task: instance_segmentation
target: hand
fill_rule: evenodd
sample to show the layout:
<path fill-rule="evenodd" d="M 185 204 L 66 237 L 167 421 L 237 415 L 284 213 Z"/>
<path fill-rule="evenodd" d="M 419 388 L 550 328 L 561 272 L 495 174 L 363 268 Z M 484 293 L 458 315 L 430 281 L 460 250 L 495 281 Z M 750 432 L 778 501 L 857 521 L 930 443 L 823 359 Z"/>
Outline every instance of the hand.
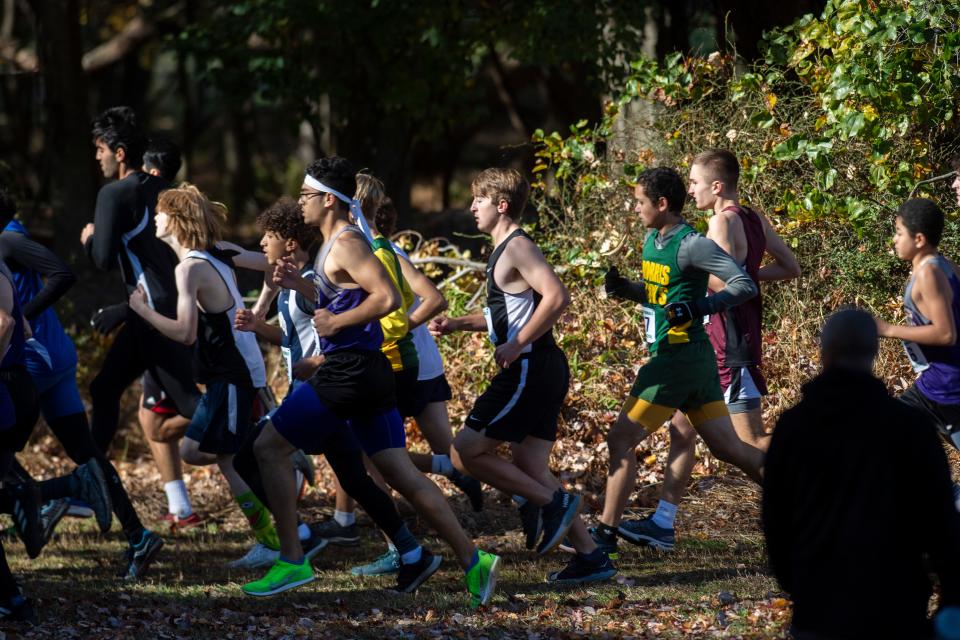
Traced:
<path fill-rule="evenodd" d="M 299 284 L 303 283 L 306 280 L 301 276 L 300 270 L 290 256 L 289 258 L 279 258 L 276 263 L 273 275 L 273 282 L 283 288 L 288 289 L 296 289 Z"/>
<path fill-rule="evenodd" d="M 149 306 L 148 303 L 146 293 L 141 284 L 132 292 L 129 299 L 129 307 L 139 315 L 143 315 L 143 311 Z"/>
<path fill-rule="evenodd" d="M 295 380 L 307 380 L 313 376 L 324 360 L 324 355 L 317 355 L 303 358 L 294 363 L 292 367 L 292 374 Z"/>
<path fill-rule="evenodd" d="M 711 313 L 707 296 L 693 301 L 687 301 L 671 303 L 665 305 L 665 310 L 668 322 L 671 327 L 681 326 L 691 323 L 694 318 Z"/>
<path fill-rule="evenodd" d="M 95 227 L 93 223 L 88 223 L 82 230 L 81 234 L 80 239 L 82 245 L 86 245 L 89 238 L 94 235 Z"/>
<path fill-rule="evenodd" d="M 613 266 L 609 268 L 604 277 L 604 291 L 608 297 L 616 299 L 628 300 L 642 304 L 646 303 L 646 293 L 644 281 L 634 282 L 629 280 L 621 276 L 616 266 Z"/>
<path fill-rule="evenodd" d="M 234 326 L 238 331 L 253 332 L 257 327 L 259 318 L 251 310 L 244 308 L 239 308 L 236 310 Z"/>
<path fill-rule="evenodd" d="M 24 340 L 28 340 L 32 339 L 33 335 L 33 331 L 31 326 L 28 320 L 24 316 L 23 320 L 24 326 L 23 325 L 24 335 Z"/>
<path fill-rule="evenodd" d="M 336 321 L 336 315 L 325 309 L 317 309 L 314 314 L 313 324 L 317 332 L 320 337 L 331 337 L 339 331 Z"/>
<path fill-rule="evenodd" d="M 520 356 L 521 348 L 515 339 L 509 341 L 497 347 L 494 354 L 494 358 L 497 365 L 505 369 L 509 367 Z"/>
<path fill-rule="evenodd" d="M 429 321 L 428 328 L 429 332 L 435 337 L 441 337 L 452 333 L 456 331 L 450 318 L 443 316 L 436 316 Z"/>
<path fill-rule="evenodd" d="M 877 329 L 878 337 L 892 337 L 890 332 L 892 325 L 883 320 L 878 317 L 875 317 L 875 321 Z"/>
<path fill-rule="evenodd" d="M 128 303 L 124 302 L 101 308 L 94 314 L 91 320 L 91 326 L 100 334 L 106 336 L 118 327 L 125 322 L 129 308 Z"/>

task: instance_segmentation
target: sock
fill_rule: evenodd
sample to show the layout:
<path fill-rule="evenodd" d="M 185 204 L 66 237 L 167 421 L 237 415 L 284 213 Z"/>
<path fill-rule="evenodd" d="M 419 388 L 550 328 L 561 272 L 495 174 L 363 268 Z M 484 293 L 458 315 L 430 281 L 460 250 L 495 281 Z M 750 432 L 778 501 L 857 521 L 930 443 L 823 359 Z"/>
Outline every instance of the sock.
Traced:
<path fill-rule="evenodd" d="M 431 463 L 431 470 L 433 474 L 438 474 L 447 477 L 451 476 L 454 468 L 448 455 L 435 455 L 432 456 Z"/>
<path fill-rule="evenodd" d="M 419 552 L 420 546 L 417 540 L 409 530 L 406 524 L 403 524 L 397 532 L 391 537 L 396 549 L 401 556 L 415 552 L 417 553 L 415 561 L 419 559 Z"/>
<path fill-rule="evenodd" d="M 347 527 L 356 523 L 355 512 L 346 512 L 335 510 L 334 515 L 334 519 L 340 526 Z"/>
<path fill-rule="evenodd" d="M 672 504 L 663 500 L 659 500 L 657 509 L 652 518 L 653 523 L 662 528 L 669 529 L 673 528 L 678 508 L 677 505 Z"/>
<path fill-rule="evenodd" d="M 518 495 L 514 495 L 513 497 L 512 495 L 512 500 L 516 503 L 518 507 L 521 507 L 525 505 L 527 501 L 527 499 L 523 497 Z"/>
<path fill-rule="evenodd" d="M 280 560 L 289 564 L 295 565 L 300 566 L 298 565 L 303 565 L 305 561 L 305 557 L 300 557 L 302 558 L 298 561 L 293 561 L 286 558 L 281 555 L 280 557 L 279 555 Z"/>
<path fill-rule="evenodd" d="M 479 549 L 476 549 L 473 555 L 470 563 L 466 570 L 468 573 L 479 561 Z"/>
<path fill-rule="evenodd" d="M 168 482 L 164 484 L 164 490 L 166 494 L 168 503 L 168 512 L 180 518 L 186 518 L 192 514 L 192 506 L 189 499 L 184 481 L 181 479 Z"/>
<path fill-rule="evenodd" d="M 398 553 L 398 549 L 397 548 L 393 542 L 388 542 L 388 550 L 393 553 Z"/>
<path fill-rule="evenodd" d="M 612 527 L 601 522 L 597 526 L 597 531 L 603 539 L 608 540 L 616 538 L 617 532 L 617 527 Z"/>
<path fill-rule="evenodd" d="M 237 497 L 235 499 L 248 521 L 258 542 L 273 550 L 278 550 L 280 546 L 278 537 L 266 507 L 259 501 L 251 490 Z"/>
<path fill-rule="evenodd" d="M 302 522 L 298 523 L 298 537 L 300 541 L 308 540 L 311 536 L 311 531 L 308 525 Z"/>

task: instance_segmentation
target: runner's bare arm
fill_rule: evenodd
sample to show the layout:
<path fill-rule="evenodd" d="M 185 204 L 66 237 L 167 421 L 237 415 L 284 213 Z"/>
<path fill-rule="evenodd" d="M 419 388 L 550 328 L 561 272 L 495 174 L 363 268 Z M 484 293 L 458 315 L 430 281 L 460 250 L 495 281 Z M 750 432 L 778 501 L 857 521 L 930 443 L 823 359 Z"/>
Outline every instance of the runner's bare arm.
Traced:
<path fill-rule="evenodd" d="M 216 243 L 217 248 L 236 253 L 230 257 L 234 266 L 246 269 L 265 272 L 270 271 L 271 267 L 263 253 L 258 251 L 251 251 L 233 243 L 225 241 L 221 241 Z"/>
<path fill-rule="evenodd" d="M 345 272 L 349 279 L 367 292 L 367 297 L 356 307 L 339 314 L 333 314 L 325 309 L 317 309 L 314 318 L 314 324 L 320 336 L 332 336 L 343 328 L 362 325 L 383 317 L 401 306 L 400 293 L 392 283 L 386 270 L 371 250 L 366 240 L 356 234 L 344 234 L 337 240 L 327 259 L 326 269 L 328 274 L 339 271 Z"/>
<path fill-rule="evenodd" d="M 485 318 L 483 314 L 469 314 L 471 315 L 456 317 L 438 316 L 433 318 L 429 323 L 428 328 L 431 334 L 435 337 L 439 337 L 459 331 L 486 331 L 487 327 Z"/>
<path fill-rule="evenodd" d="M 408 319 L 409 331 L 428 321 L 439 313 L 443 313 L 447 309 L 448 304 L 443 295 L 433 282 L 403 256 L 398 255 L 403 277 L 408 283 L 415 294 L 420 298 L 421 302 L 409 315 Z"/>
<path fill-rule="evenodd" d="M 759 271 L 759 281 L 776 281 L 793 279 L 801 276 L 801 269 L 795 255 L 779 235 L 764 215 L 758 213 L 764 229 L 766 244 L 766 252 L 773 258 L 773 262 L 762 266 Z"/>
<path fill-rule="evenodd" d="M 171 319 L 157 312 L 148 305 L 145 292 L 139 287 L 130 295 L 130 308 L 170 339 L 190 346 L 196 341 L 198 316 L 197 295 L 199 280 L 199 264 L 194 261 L 178 263 L 175 273 L 178 294 L 177 305 L 177 319 Z"/>
<path fill-rule="evenodd" d="M 957 340 L 955 319 L 952 310 L 952 291 L 947 277 L 935 265 L 927 264 L 918 270 L 913 288 L 913 298 L 919 309 L 930 321 L 929 325 L 915 326 L 893 325 L 877 318 L 878 334 L 883 337 L 897 338 L 928 346 L 953 346 Z"/>
<path fill-rule="evenodd" d="M 506 249 L 511 265 L 516 269 L 524 281 L 542 297 L 530 319 L 521 329 L 512 342 L 516 342 L 518 351 L 546 333 L 550 331 L 570 302 L 570 297 L 568 291 L 547 261 L 540 250 L 534 243 L 525 239 L 519 242 L 513 241 Z"/>

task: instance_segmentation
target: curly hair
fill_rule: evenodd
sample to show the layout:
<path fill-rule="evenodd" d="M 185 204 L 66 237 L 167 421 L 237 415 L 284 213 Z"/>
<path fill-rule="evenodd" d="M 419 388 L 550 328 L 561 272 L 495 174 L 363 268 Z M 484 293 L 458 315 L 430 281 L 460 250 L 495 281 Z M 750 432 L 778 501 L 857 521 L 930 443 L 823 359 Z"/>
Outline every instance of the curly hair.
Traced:
<path fill-rule="evenodd" d="M 295 240 L 302 250 L 308 251 L 319 234 L 318 228 L 305 224 L 303 220 L 301 207 L 293 198 L 285 196 L 280 198 L 257 216 L 256 223 L 263 232 L 271 232 L 286 240 Z"/>
<path fill-rule="evenodd" d="M 660 197 L 666 198 L 670 212 L 681 213 L 686 200 L 687 194 L 683 180 L 674 169 L 663 167 L 657 167 L 643 171 L 637 178 L 636 183 L 642 187 L 645 194 L 652 202 L 657 203 Z"/>
<path fill-rule="evenodd" d="M 391 198 L 386 197 L 377 210 L 375 217 L 375 222 L 378 229 L 385 237 L 389 238 L 395 233 L 398 214 L 397 210 Z"/>
<path fill-rule="evenodd" d="M 211 201 L 194 185 L 183 182 L 179 187 L 161 192 L 155 210 L 168 216 L 168 229 L 181 245 L 187 249 L 204 250 L 209 249 L 222 238 L 222 230 L 227 220 L 227 208 L 222 203 Z"/>

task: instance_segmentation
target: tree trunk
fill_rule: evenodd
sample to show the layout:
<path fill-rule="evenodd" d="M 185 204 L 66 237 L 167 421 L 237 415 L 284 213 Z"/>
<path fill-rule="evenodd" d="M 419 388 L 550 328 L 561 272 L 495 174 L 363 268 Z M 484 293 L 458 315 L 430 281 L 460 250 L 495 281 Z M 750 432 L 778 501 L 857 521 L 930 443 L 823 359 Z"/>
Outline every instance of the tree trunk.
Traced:
<path fill-rule="evenodd" d="M 80 255 L 79 233 L 84 224 L 92 221 L 98 182 L 90 131 L 91 122 L 88 110 L 85 80 L 81 63 L 83 52 L 81 40 L 78 0 L 44 0 L 33 4 L 37 22 L 37 41 L 40 47 L 40 64 L 44 82 L 44 90 L 39 110 L 45 115 L 44 126 L 45 163 L 53 179 L 51 183 L 51 200 L 56 221 L 56 250 L 61 256 Z"/>

